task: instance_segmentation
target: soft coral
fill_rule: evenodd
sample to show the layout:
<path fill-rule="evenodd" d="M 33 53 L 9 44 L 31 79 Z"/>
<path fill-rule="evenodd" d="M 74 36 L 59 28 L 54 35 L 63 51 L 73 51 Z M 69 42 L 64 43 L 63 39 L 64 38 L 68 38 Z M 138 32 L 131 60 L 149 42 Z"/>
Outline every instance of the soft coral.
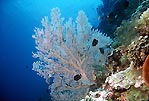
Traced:
<path fill-rule="evenodd" d="M 145 82 L 145 83 L 149 88 L 149 55 L 148 55 L 143 65 L 143 78 Z"/>

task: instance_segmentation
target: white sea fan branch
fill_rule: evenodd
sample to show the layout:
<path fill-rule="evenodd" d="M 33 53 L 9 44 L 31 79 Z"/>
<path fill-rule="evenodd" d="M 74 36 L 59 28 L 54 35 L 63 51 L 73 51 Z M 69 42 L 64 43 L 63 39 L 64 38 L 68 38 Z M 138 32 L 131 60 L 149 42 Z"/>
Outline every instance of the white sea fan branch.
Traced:
<path fill-rule="evenodd" d="M 69 20 L 64 23 L 64 18 L 61 18 L 61 14 L 59 9 L 57 8 L 53 8 L 51 12 L 51 18 L 49 21 L 48 17 L 44 17 L 41 22 L 43 27 L 42 29 L 38 28 L 35 28 L 35 35 L 34 33 L 33 37 L 35 40 L 36 45 L 37 53 L 33 53 L 33 57 L 35 58 L 39 58 L 40 61 L 34 62 L 33 65 L 33 70 L 37 72 L 41 76 L 45 78 L 47 83 L 48 83 L 51 90 L 51 96 L 53 96 L 54 100 L 59 101 L 63 101 L 67 100 L 68 101 L 81 99 L 88 91 L 90 86 L 95 83 L 95 76 L 93 68 L 90 66 L 97 65 L 95 66 L 102 65 L 103 65 L 107 56 L 108 52 L 106 50 L 110 50 L 112 49 L 106 46 L 110 46 L 112 42 L 112 40 L 99 31 L 93 31 L 91 30 L 91 26 L 89 22 L 87 17 L 83 11 L 80 11 L 76 20 L 76 22 L 73 22 L 73 18 L 69 18 Z M 103 48 L 105 51 L 104 54 L 99 51 L 99 48 Z M 96 45 L 92 45 L 94 38 L 97 42 L 98 41 Z M 54 78 L 52 84 L 50 84 L 50 80 L 52 76 Z M 100 60 L 101 62 L 98 61 Z"/>

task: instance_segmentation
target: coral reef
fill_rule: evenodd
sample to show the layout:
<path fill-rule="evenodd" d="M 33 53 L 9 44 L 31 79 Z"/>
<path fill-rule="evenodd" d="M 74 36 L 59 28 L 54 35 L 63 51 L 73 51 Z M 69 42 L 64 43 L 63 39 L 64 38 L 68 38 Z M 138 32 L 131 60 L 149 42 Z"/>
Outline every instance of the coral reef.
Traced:
<path fill-rule="evenodd" d="M 130 65 L 126 70 L 118 72 L 106 78 L 105 84 L 103 84 L 103 88 L 98 91 L 92 92 L 87 95 L 82 101 L 114 101 L 147 101 L 149 96 L 149 88 L 145 85 L 144 80 L 143 78 L 142 80 L 142 70 L 139 70 L 134 67 L 134 63 L 132 61 Z"/>
<path fill-rule="evenodd" d="M 96 101 L 96 99 L 100 98 L 101 95 L 102 99 L 103 98 L 102 101 L 148 101 L 149 99 L 149 78 L 148 80 L 149 74 L 149 33 L 148 25 L 149 13 L 149 9 L 148 9 L 141 14 L 140 15 L 141 11 L 135 12 L 131 19 L 127 20 L 120 29 L 117 29 L 118 34 L 117 38 L 114 39 L 114 41 L 118 41 L 122 44 L 112 43 L 115 44 L 115 48 L 113 52 L 113 54 L 109 55 L 106 62 L 106 67 L 109 71 L 109 73 L 107 77 L 106 78 L 105 83 L 99 87 L 103 89 L 99 91 L 104 92 L 109 93 L 110 93 L 110 96 L 103 97 L 101 92 L 97 91 L 95 91 L 87 96 L 84 101 L 88 101 L 87 99 L 91 99 L 90 101 Z M 127 38 L 129 37 L 128 33 L 129 34 L 133 36 L 133 38 Z M 122 41 L 121 39 L 124 35 L 124 39 Z M 126 43 L 125 45 L 125 40 L 126 40 L 129 39 Z M 123 34 L 120 38 L 121 33 Z M 95 95 L 95 94 L 99 96 L 98 97 L 96 96 Z M 126 33 L 125 36 L 123 33 Z"/>

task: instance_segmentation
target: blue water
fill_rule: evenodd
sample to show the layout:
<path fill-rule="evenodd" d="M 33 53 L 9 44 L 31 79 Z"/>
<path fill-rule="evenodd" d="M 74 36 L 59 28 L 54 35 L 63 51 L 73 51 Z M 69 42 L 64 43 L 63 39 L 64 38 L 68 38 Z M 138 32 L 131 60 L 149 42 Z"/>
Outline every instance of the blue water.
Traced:
<path fill-rule="evenodd" d="M 46 84 L 44 79 L 36 74 L 36 72 L 32 71 L 32 62 L 33 64 L 34 60 L 32 57 L 32 52 L 36 52 L 35 48 L 34 39 L 33 40 L 31 36 L 35 32 L 33 31 L 35 26 L 40 27 L 41 25 L 40 21 L 43 16 L 51 15 L 50 14 L 50 12 L 51 8 L 55 7 L 59 7 L 61 10 L 62 16 L 66 18 L 71 17 L 75 18 L 77 16 L 77 12 L 82 9 L 83 10 L 84 10 L 90 21 L 92 25 L 97 25 L 98 23 L 96 8 L 101 2 L 100 1 L 100 0 L 68 0 L 36 0 L 1 0 L 0 3 L 0 58 L 0 101 L 48 101 L 50 98 L 48 91 L 48 85 Z"/>

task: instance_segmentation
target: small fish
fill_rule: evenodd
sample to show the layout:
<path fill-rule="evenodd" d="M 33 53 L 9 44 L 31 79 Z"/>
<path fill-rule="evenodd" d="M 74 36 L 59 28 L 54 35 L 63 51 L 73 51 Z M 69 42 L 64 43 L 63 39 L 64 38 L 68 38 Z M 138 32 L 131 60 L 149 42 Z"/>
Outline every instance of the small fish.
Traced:
<path fill-rule="evenodd" d="M 99 48 L 100 51 L 103 55 L 104 53 L 104 48 Z"/>
<path fill-rule="evenodd" d="M 27 65 L 24 67 L 27 69 L 30 67 Z"/>
<path fill-rule="evenodd" d="M 125 10 L 125 8 L 126 10 L 129 5 L 129 2 L 126 0 L 117 0 L 111 8 L 111 10 L 107 16 L 106 15 L 107 20 L 111 21 L 112 20 L 118 18 L 119 14 Z"/>
<path fill-rule="evenodd" d="M 101 18 L 100 14 L 98 17 L 98 20 L 102 19 Z"/>
<path fill-rule="evenodd" d="M 92 46 L 96 46 L 98 44 L 98 40 L 94 39 L 93 38 Z"/>
<path fill-rule="evenodd" d="M 77 81 L 81 79 L 82 75 L 80 74 L 78 74 L 74 76 L 74 80 Z"/>

